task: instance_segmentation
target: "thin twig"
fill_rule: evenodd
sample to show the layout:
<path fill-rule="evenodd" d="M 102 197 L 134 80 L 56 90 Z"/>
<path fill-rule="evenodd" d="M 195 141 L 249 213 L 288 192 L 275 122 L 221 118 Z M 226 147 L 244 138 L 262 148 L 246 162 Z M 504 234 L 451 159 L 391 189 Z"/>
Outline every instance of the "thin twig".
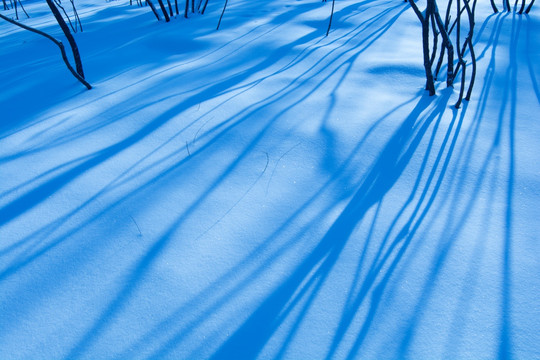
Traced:
<path fill-rule="evenodd" d="M 65 50 L 65 48 L 61 41 L 56 39 L 50 35 L 37 29 L 33 28 L 6 17 L 0 13 L 0 18 L 22 28 L 31 32 L 38 34 L 47 38 L 57 45 L 60 49 L 63 59 L 66 65 L 73 76 L 89 89 L 93 88 L 86 80 L 75 71 L 69 62 Z"/>
<path fill-rule="evenodd" d="M 226 8 L 228 1 L 229 0 L 225 0 L 225 3 L 220 17 L 218 23 L 216 30 L 219 30 L 220 24 L 222 20 L 222 18 L 226 9 Z"/>
<path fill-rule="evenodd" d="M 331 26 L 334 12 L 335 0 L 333 0 L 332 3 L 331 13 L 327 30 L 326 35 L 327 37 L 329 34 L 329 33 Z"/>
<path fill-rule="evenodd" d="M 140 229 L 140 228 L 137 223 L 133 217 L 134 216 L 129 215 L 129 217 L 130 217 L 137 228 L 139 232 L 139 236 L 143 237 L 142 236 L 142 233 Z"/>

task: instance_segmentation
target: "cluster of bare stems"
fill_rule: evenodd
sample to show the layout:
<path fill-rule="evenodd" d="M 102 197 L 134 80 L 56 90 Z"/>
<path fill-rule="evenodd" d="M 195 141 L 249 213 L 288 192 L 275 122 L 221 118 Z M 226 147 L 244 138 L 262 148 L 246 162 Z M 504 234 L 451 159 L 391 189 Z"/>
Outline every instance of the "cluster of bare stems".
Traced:
<path fill-rule="evenodd" d="M 454 107 L 459 108 L 463 100 L 470 100 L 476 76 L 476 60 L 472 41 L 475 23 L 474 19 L 477 0 L 447 0 L 446 13 L 443 21 L 439 11 L 437 0 L 426 0 L 426 9 L 421 12 L 414 0 L 403 0 L 409 3 L 422 24 L 422 34 L 424 65 L 426 76 L 426 89 L 430 95 L 435 95 L 435 84 L 446 58 L 446 83 L 448 87 L 453 87 L 455 79 L 460 75 L 460 88 L 458 100 Z M 80 54 L 72 32 L 82 31 L 82 25 L 74 4 L 74 0 L 69 0 L 74 18 L 73 22 L 62 4 L 61 0 L 46 0 L 51 11 L 62 30 L 70 45 L 75 63 L 75 70 L 71 65 L 66 54 L 65 48 L 61 41 L 42 31 L 19 23 L 18 7 L 29 17 L 20 0 L 2 0 L 4 10 L 14 9 L 16 20 L 0 14 L 0 18 L 13 24 L 49 39 L 59 47 L 64 62 L 72 74 L 90 90 L 91 86 L 85 79 Z M 180 14 L 178 0 L 157 0 L 161 14 L 167 23 L 176 15 Z M 183 17 L 188 18 L 189 12 L 204 14 L 209 0 L 185 0 Z M 531 0 L 527 6 L 527 0 L 515 0 L 513 8 L 520 14 L 528 14 L 536 0 Z M 135 0 L 138 6 L 149 6 L 158 21 L 162 19 L 152 0 Z M 326 35 L 328 36 L 331 27 L 334 10 L 335 0 L 332 0 L 332 9 Z M 502 0 L 504 10 L 510 12 L 512 7 L 509 0 Z M 217 27 L 218 30 L 229 0 L 225 0 L 223 8 Z M 490 0 L 492 8 L 495 13 L 499 11 L 494 0 Z M 470 62 L 471 75 L 467 77 L 466 70 L 468 69 L 467 58 Z M 442 39 L 440 49 L 438 42 Z M 64 17 L 68 20 L 69 26 L 65 21 Z"/>
<path fill-rule="evenodd" d="M 56 6 L 59 10 L 61 10 L 68 22 L 70 26 L 70 27 L 74 33 L 78 33 L 77 32 L 79 28 L 81 32 L 83 31 L 82 24 L 81 22 L 73 0 L 69 0 L 70 2 L 73 14 L 74 19 L 72 22 L 71 18 L 68 13 L 63 6 L 61 0 L 54 0 L 54 2 Z"/>
<path fill-rule="evenodd" d="M 517 13 L 522 14 L 524 13 L 527 14 L 529 13 L 535 1 L 535 0 L 530 1 L 528 6 L 527 7 L 526 0 L 521 0 L 521 4 L 519 4 L 519 0 L 515 0 L 514 5 L 514 11 L 517 11 Z M 509 12 L 511 12 L 512 8 L 510 2 L 510 0 L 503 0 L 503 7 L 504 11 Z M 494 12 L 494 13 L 498 13 L 499 11 L 496 5 L 494 0 L 490 0 L 491 5 Z M 519 5 L 519 9 L 518 11 L 518 7 Z"/>
<path fill-rule="evenodd" d="M 61 11 L 64 13 L 69 22 L 71 28 L 75 33 L 77 30 L 77 23 L 82 32 L 82 26 L 74 4 L 72 0 L 70 0 L 74 13 L 74 19 L 73 23 L 61 4 L 61 0 L 46 0 L 47 4 L 69 43 L 75 64 L 75 70 L 70 63 L 66 53 L 65 47 L 61 41 L 46 33 L 40 30 L 21 23 L 18 21 L 8 17 L 0 13 L 0 18 L 24 29 L 42 36 L 50 40 L 59 47 L 64 62 L 73 76 L 89 89 L 93 88 L 85 79 L 81 58 L 78 47 L 71 31 L 63 17 Z M 21 0 L 14 0 L 13 8 L 16 8 L 16 4 Z M 4 9 L 6 9 L 7 5 L 6 1 L 4 0 Z"/>
<path fill-rule="evenodd" d="M 14 9 L 16 19 L 18 20 L 19 18 L 19 12 L 18 8 L 20 7 L 27 17 L 29 17 L 28 13 L 27 13 L 22 4 L 20 0 L 12 0 L 6 1 L 8 0 L 2 0 L 3 2 L 3 10 L 7 10 Z"/>
<path fill-rule="evenodd" d="M 436 0 L 427 0 L 426 9 L 422 12 L 413 0 L 408 0 L 422 25 L 423 54 L 426 77 L 426 89 L 430 95 L 435 95 L 435 83 L 446 57 L 446 81 L 447 87 L 453 87 L 455 80 L 461 70 L 461 83 L 458 100 L 454 107 L 459 108 L 463 100 L 470 100 L 476 74 L 476 60 L 472 40 L 474 32 L 474 17 L 477 0 L 448 0 L 444 22 L 441 15 Z M 467 67 L 466 54 L 470 60 L 472 70 L 469 79 L 466 94 L 465 91 L 467 80 L 466 72 Z M 442 46 L 438 50 L 439 36 L 442 40 Z"/>
<path fill-rule="evenodd" d="M 166 0 L 167 5 L 161 0 L 157 0 L 162 14 L 166 22 L 169 22 L 171 18 L 175 16 L 180 14 L 178 0 L 174 0 L 174 6 L 171 2 L 171 0 Z M 204 14 L 209 0 L 185 0 L 185 3 L 183 15 L 187 19 L 191 8 L 191 14 L 198 12 Z M 151 9 L 158 21 L 162 20 L 152 0 L 144 0 L 136 0 L 138 6 L 148 5 Z M 133 5 L 133 0 L 130 0 L 130 5 Z"/>
<path fill-rule="evenodd" d="M 426 76 L 426 89 L 430 95 L 435 95 L 435 83 L 446 57 L 446 81 L 447 87 L 453 87 L 455 79 L 460 75 L 460 89 L 458 99 L 455 105 L 456 109 L 461 106 L 463 99 L 470 101 L 476 75 L 476 59 L 472 40 L 474 35 L 476 0 L 448 0 L 444 21 L 439 11 L 437 0 L 426 0 L 426 9 L 422 12 L 414 0 L 404 0 L 409 2 L 412 8 L 422 24 L 422 33 L 424 65 Z M 522 0 L 518 11 L 518 4 L 519 0 L 515 0 L 514 9 L 520 14 L 529 12 L 533 4 L 534 0 L 526 7 L 526 0 Z M 502 0 L 505 11 L 511 11 L 510 0 Z M 499 12 L 494 0 L 490 0 L 494 12 Z M 469 64 L 471 69 L 471 76 L 466 74 Z M 439 38 L 443 40 L 439 50 Z"/>
<path fill-rule="evenodd" d="M 184 17 L 187 18 L 191 8 L 191 14 L 197 13 L 204 14 L 205 11 L 208 4 L 209 0 L 186 0 L 184 10 Z M 172 17 L 179 14 L 178 0 L 174 0 L 174 12 L 173 9 L 173 5 L 170 0 L 166 0 L 167 6 L 165 4 L 162 0 L 157 0 L 162 14 L 166 22 L 169 22 Z M 144 4 L 150 6 L 151 9 L 158 21 L 162 20 L 161 19 L 155 5 L 153 4 L 152 0 L 144 0 Z M 228 0 L 225 0 L 224 4 L 217 26 L 216 30 L 219 30 L 220 25 L 227 6 Z M 136 0 L 138 5 L 139 6 L 143 6 L 143 0 Z M 130 0 L 130 4 L 131 6 L 134 0 Z"/>

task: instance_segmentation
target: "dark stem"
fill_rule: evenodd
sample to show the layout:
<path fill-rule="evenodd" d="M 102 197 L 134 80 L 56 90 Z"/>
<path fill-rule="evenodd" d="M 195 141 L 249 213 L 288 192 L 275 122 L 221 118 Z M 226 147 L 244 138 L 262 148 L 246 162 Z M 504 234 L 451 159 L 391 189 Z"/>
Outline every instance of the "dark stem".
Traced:
<path fill-rule="evenodd" d="M 422 13 L 418 8 L 414 0 L 408 0 L 415 13 L 421 22 L 422 28 L 423 51 L 424 65 L 426 77 L 426 89 L 431 97 L 435 92 L 434 80 L 430 62 L 429 39 L 429 33 L 430 29 L 429 24 L 429 20 L 433 11 L 434 0 L 428 0 L 427 9 L 426 7 L 425 18 Z"/>
<path fill-rule="evenodd" d="M 75 27 L 74 27 L 69 16 L 64 8 L 61 4 L 60 0 L 54 0 L 54 2 L 57 8 L 61 9 L 65 17 L 66 18 L 67 18 L 69 25 L 75 34 L 77 32 L 77 28 L 75 24 Z"/>
<path fill-rule="evenodd" d="M 21 1 L 20 0 L 16 0 L 18 1 L 21 8 L 27 17 L 28 18 L 30 18 L 29 14 L 26 11 Z"/>
<path fill-rule="evenodd" d="M 68 41 L 72 50 L 73 55 L 76 67 L 77 72 L 82 78 L 86 77 L 84 75 L 82 63 L 78 47 L 76 43 L 74 38 L 56 6 L 55 5 L 52 0 L 46 0 L 47 3 L 50 9 L 62 30 Z"/>
<path fill-rule="evenodd" d="M 172 18 L 174 15 L 172 7 L 170 0 L 167 0 L 167 1 L 169 12 L 170 17 Z"/>
<path fill-rule="evenodd" d="M 326 35 L 327 36 L 328 36 L 331 26 L 334 12 L 335 0 L 332 0 L 332 4 L 331 13 L 327 30 Z"/>
<path fill-rule="evenodd" d="M 491 5 L 494 12 L 494 13 L 498 13 L 498 9 L 494 1 L 495 0 L 490 0 Z"/>
<path fill-rule="evenodd" d="M 463 98 L 465 86 L 466 68 L 466 64 L 464 60 L 460 59 L 459 62 L 462 66 L 462 74 L 461 78 L 460 92 L 458 98 L 458 100 L 455 105 L 456 108 L 459 108 L 461 105 Z"/>
<path fill-rule="evenodd" d="M 473 36 L 474 32 L 475 21 L 474 20 L 475 16 L 476 0 L 474 0 L 472 11 L 467 0 L 465 1 L 465 5 L 469 19 L 469 33 L 466 40 L 466 44 L 468 44 L 469 51 L 471 58 L 472 69 L 471 78 L 466 96 L 465 97 L 466 100 L 469 101 L 471 97 L 473 87 L 475 82 L 476 72 L 476 57 L 472 41 Z"/>
<path fill-rule="evenodd" d="M 75 71 L 69 62 L 66 54 L 64 45 L 58 40 L 46 33 L 39 30 L 20 23 L 16 21 L 6 17 L 0 13 L 0 18 L 22 28 L 29 31 L 45 37 L 50 40 L 54 43 L 59 47 L 61 52 L 62 58 L 67 67 L 74 77 L 78 80 L 89 89 L 93 88 L 88 82 Z"/>
<path fill-rule="evenodd" d="M 435 10 L 434 17 L 436 21 L 439 28 L 440 33 L 443 40 L 443 45 L 446 49 L 447 55 L 447 87 L 453 86 L 454 74 L 454 48 L 451 40 L 447 31 L 447 24 L 443 24 L 439 11 L 435 3 Z M 437 72 L 438 72 L 440 67 L 438 63 Z M 441 55 L 444 53 L 442 51 Z M 441 62 L 442 64 L 442 57 Z"/>
<path fill-rule="evenodd" d="M 532 0 L 527 8 L 525 12 L 527 14 L 529 13 L 535 1 L 536 0 Z"/>
<path fill-rule="evenodd" d="M 435 16 L 436 15 L 432 14 L 431 25 L 433 37 L 433 43 L 432 54 L 430 60 L 431 65 L 432 67 L 434 63 L 436 58 L 438 47 L 438 39 L 439 33 L 437 29 L 436 23 L 434 18 Z M 435 81 L 437 77 L 437 72 L 434 75 Z"/>
<path fill-rule="evenodd" d="M 209 0 L 205 0 L 205 2 L 201 12 L 201 14 L 204 14 L 205 11 Z"/>
<path fill-rule="evenodd" d="M 525 9 L 525 0 L 522 0 L 520 9 L 518 13 L 520 14 L 524 14 L 523 13 Z"/>
<path fill-rule="evenodd" d="M 165 18 L 165 21 L 168 22 L 170 21 L 170 18 L 167 12 L 162 0 L 158 0 L 158 2 L 160 6 L 162 12 Z"/>
<path fill-rule="evenodd" d="M 152 4 L 152 0 L 146 0 L 146 3 L 149 5 L 157 20 L 160 21 L 160 18 L 158 13 L 153 3 Z"/>
<path fill-rule="evenodd" d="M 78 21 L 79 27 L 81 32 L 83 31 L 82 24 L 82 23 L 79 16 L 77 11 L 73 0 L 70 0 L 74 14 L 76 22 L 76 25 Z"/>
<path fill-rule="evenodd" d="M 220 16 L 216 30 L 220 30 L 219 29 L 223 16 L 225 12 L 228 1 L 229 0 L 225 0 L 224 6 L 222 12 Z"/>

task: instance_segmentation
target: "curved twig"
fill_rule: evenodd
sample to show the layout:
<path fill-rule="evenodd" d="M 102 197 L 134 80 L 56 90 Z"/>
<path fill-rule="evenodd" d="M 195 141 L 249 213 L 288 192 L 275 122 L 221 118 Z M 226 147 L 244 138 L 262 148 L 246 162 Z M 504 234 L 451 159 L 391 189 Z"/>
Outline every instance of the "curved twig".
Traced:
<path fill-rule="evenodd" d="M 28 26 L 11 19 L 1 14 L 0 13 L 0 18 L 22 28 L 29 31 L 45 37 L 50 40 L 57 45 L 60 49 L 63 60 L 66 65 L 73 76 L 89 89 L 93 88 L 86 80 L 75 71 L 69 62 L 64 46 L 61 41 L 60 41 L 48 34 L 44 32 L 34 28 Z"/>

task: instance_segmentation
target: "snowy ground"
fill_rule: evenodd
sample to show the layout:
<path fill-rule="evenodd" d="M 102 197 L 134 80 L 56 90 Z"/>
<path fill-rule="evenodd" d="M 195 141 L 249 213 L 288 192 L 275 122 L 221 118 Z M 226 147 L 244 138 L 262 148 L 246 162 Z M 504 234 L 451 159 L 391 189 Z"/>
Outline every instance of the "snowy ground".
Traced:
<path fill-rule="evenodd" d="M 88 80 L 96 87 L 88 92 L 64 67 L 57 48 L 47 40 L 2 21 L 0 25 L 0 355 L 1 359 L 206 359 L 395 359 L 540 359 L 540 163 L 537 152 L 540 140 L 540 6 L 527 16 L 508 13 L 492 15 L 488 1 L 479 3 L 476 44 L 479 73 L 472 100 L 455 111 L 457 91 L 439 86 L 437 96 L 425 95 L 419 21 L 408 5 L 400 0 L 337 1 L 332 30 L 325 38 L 331 4 L 314 0 L 266 1 L 230 0 L 220 31 L 215 30 L 223 2 L 211 0 L 206 15 L 158 23 L 149 10 L 117 1 L 77 1 L 85 32 L 76 34 Z M 27 2 L 31 18 L 23 22 L 62 37 L 43 2 Z"/>

